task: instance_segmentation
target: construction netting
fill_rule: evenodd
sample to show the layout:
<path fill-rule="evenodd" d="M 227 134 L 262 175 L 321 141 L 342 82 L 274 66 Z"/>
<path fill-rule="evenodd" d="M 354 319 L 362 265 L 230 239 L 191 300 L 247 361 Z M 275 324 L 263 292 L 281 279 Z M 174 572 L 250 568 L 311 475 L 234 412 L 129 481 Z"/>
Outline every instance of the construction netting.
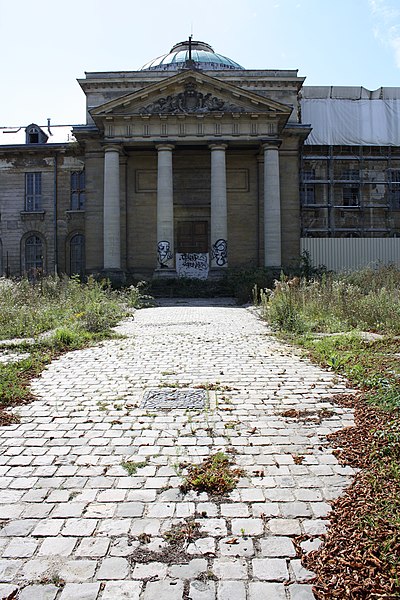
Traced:
<path fill-rule="evenodd" d="M 301 123 L 312 125 L 312 130 L 305 143 L 311 145 L 360 145 L 383 146 L 400 146 L 400 88 L 383 87 L 371 92 L 363 87 L 303 86 L 301 93 L 300 105 L 301 109 Z"/>

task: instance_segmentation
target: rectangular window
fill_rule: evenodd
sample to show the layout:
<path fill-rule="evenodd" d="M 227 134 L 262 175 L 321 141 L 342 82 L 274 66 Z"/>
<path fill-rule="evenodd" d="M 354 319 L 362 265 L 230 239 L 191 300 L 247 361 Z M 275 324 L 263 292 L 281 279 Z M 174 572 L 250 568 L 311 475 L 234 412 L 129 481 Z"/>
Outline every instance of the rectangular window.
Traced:
<path fill-rule="evenodd" d="M 400 169 L 391 169 L 389 170 L 388 171 L 388 180 L 390 183 L 399 184 L 400 184 Z"/>
<path fill-rule="evenodd" d="M 29 212 L 33 212 L 42 210 L 42 190 L 41 173 L 25 173 L 25 211 Z"/>
<path fill-rule="evenodd" d="M 398 186 L 393 186 L 392 190 L 389 192 L 390 196 L 390 200 L 391 208 L 394 210 L 399 210 L 400 208 L 400 185 Z"/>
<path fill-rule="evenodd" d="M 303 205 L 312 205 L 316 203 L 315 194 L 315 188 L 313 184 L 303 184 L 302 189 L 302 201 Z"/>
<path fill-rule="evenodd" d="M 389 184 L 389 196 L 391 208 L 394 210 L 400 210 L 400 169 L 388 169 L 387 176 Z"/>
<path fill-rule="evenodd" d="M 83 171 L 71 173 L 71 210 L 85 210 L 85 172 Z"/>
<path fill-rule="evenodd" d="M 315 180 L 315 169 L 311 168 L 307 169 L 304 169 L 303 172 L 303 181 L 308 181 Z"/>
<path fill-rule="evenodd" d="M 344 186 L 342 190 L 342 205 L 345 206 L 358 206 L 359 204 L 359 188 L 354 186 Z"/>

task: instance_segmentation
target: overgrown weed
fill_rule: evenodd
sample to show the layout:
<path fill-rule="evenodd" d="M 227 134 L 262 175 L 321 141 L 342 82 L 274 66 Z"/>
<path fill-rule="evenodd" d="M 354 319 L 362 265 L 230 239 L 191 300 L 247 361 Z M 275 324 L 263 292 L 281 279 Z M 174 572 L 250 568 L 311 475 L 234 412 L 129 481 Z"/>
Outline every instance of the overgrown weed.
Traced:
<path fill-rule="evenodd" d="M 117 336 L 110 329 L 128 314 L 128 307 L 139 306 L 148 300 L 147 295 L 142 296 L 142 286 L 131 287 L 127 290 L 116 291 L 112 289 L 107 281 L 98 282 L 91 276 L 85 284 L 75 277 L 43 277 L 34 282 L 24 279 L 17 281 L 1 278 L 0 283 L 0 339 L 34 337 L 35 341 L 31 343 L 22 339 L 20 344 L 14 346 L 15 350 L 29 352 L 30 356 L 12 363 L 0 364 L 0 410 L 9 407 L 29 402 L 33 397 L 29 389 L 29 382 L 32 377 L 38 376 L 45 366 L 63 352 L 83 348 L 104 339 Z M 45 332 L 50 332 L 42 337 L 38 335 Z M 3 422 L 7 421 L 6 414 Z"/>
<path fill-rule="evenodd" d="M 294 277 L 290 278 L 282 274 L 280 280 L 276 280 L 273 287 L 261 291 L 261 306 L 264 316 L 275 329 L 292 333 L 321 332 L 332 333 L 357 329 L 391 335 L 400 335 L 400 270 L 393 266 L 389 266 L 376 270 L 364 269 L 355 273 L 343 274 L 324 274 L 316 279 Z"/>
<path fill-rule="evenodd" d="M 204 459 L 200 465 L 192 465 L 188 467 L 188 473 L 180 487 L 181 491 L 185 493 L 190 490 L 203 491 L 217 495 L 223 495 L 228 493 L 233 490 L 236 486 L 238 479 L 245 474 L 243 470 L 239 468 L 232 468 L 232 462 L 227 455 L 222 452 L 218 452 Z"/>
<path fill-rule="evenodd" d="M 262 297 L 262 310 L 271 325 L 287 339 L 306 349 L 312 360 L 334 372 L 347 378 L 351 386 L 362 390 L 356 408 L 356 427 L 337 432 L 345 463 L 362 469 L 346 493 L 334 502 L 331 517 L 331 527 L 321 548 L 305 557 L 305 565 L 317 573 L 318 577 L 313 592 L 319 600 L 329 598 L 333 587 L 338 598 L 343 590 L 355 598 L 368 597 L 360 593 L 356 582 L 368 576 L 368 586 L 362 588 L 368 596 L 370 590 L 380 591 L 376 597 L 397 597 L 400 592 L 400 563 L 399 556 L 400 532 L 399 505 L 400 491 L 400 337 L 400 270 L 390 266 L 375 270 L 369 269 L 342 275 L 323 275 L 319 280 L 289 279 L 283 276 L 273 289 L 265 291 Z M 339 332 L 339 335 L 316 336 L 321 332 Z M 361 330 L 381 334 L 380 336 L 362 335 Z M 348 556 L 344 564 L 340 562 L 342 554 Z M 359 463 L 351 461 L 359 456 Z"/>

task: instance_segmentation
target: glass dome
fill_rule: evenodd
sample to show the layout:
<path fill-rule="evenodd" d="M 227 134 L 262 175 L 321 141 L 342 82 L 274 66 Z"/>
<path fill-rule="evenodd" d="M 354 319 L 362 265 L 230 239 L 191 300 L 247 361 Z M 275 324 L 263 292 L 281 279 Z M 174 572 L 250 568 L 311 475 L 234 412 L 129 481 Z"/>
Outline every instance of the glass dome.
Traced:
<path fill-rule="evenodd" d="M 222 70 L 243 69 L 243 67 L 234 61 L 222 55 L 215 53 L 213 49 L 210 45 L 200 41 L 186 41 L 175 44 L 169 53 L 156 58 L 144 65 L 140 70 L 175 71 L 185 68 L 192 68 L 206 70 Z"/>

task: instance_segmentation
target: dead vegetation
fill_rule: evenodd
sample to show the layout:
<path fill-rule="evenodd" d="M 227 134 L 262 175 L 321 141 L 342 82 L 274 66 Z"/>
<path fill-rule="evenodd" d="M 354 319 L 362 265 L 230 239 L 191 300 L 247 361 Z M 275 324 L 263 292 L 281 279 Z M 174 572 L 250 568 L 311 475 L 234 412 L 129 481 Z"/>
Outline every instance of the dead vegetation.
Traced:
<path fill-rule="evenodd" d="M 305 423 L 310 422 L 318 424 L 323 420 L 332 417 L 335 413 L 331 410 L 327 408 L 315 409 L 305 409 L 301 410 L 292 408 L 279 413 L 281 417 L 292 418 Z"/>
<path fill-rule="evenodd" d="M 318 549 L 302 557 L 304 566 L 316 573 L 313 591 L 318 600 L 393 600 L 400 597 L 400 416 L 387 413 L 367 404 L 363 396 L 353 397 L 355 415 L 355 427 L 349 427 L 329 435 L 330 443 L 337 447 L 334 452 L 341 464 L 361 469 L 344 495 L 332 502 L 329 531 L 323 537 L 324 544 Z M 336 397 L 337 402 L 349 407 L 350 398 L 346 395 Z"/>
<path fill-rule="evenodd" d="M 132 563 L 144 563 L 161 562 L 169 565 L 178 564 L 186 564 L 195 556 L 187 554 L 187 549 L 189 544 L 194 542 L 202 536 L 199 523 L 193 518 L 187 518 L 179 523 L 175 523 L 171 528 L 163 533 L 163 540 L 166 544 L 160 542 L 159 550 L 151 550 L 146 546 L 152 541 L 150 536 L 146 533 L 140 534 L 137 538 L 141 545 L 133 551 L 129 558 Z"/>

